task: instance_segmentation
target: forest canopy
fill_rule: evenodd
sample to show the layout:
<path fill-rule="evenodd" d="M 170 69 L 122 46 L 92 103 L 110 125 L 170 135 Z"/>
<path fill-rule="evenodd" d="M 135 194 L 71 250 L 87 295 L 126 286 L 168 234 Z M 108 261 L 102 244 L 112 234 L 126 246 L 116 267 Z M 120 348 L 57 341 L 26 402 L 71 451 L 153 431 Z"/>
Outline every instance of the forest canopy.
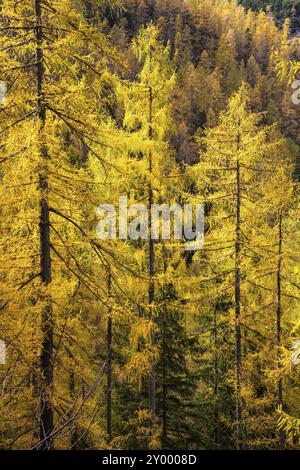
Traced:
<path fill-rule="evenodd" d="M 299 309 L 300 295 L 299 259 L 300 83 L 300 1 L 167 0 L 1 0 L 0 5 L 0 234 L 0 449 L 202 449 L 300 449 L 299 359 L 300 327 Z M 186 231 L 183 236 L 152 237 L 153 206 L 204 207 L 204 245 L 190 250 Z M 113 237 L 99 237 L 99 220 L 114 207 L 119 226 Z M 145 235 L 129 238 L 124 213 L 135 232 Z M 130 207 L 142 212 L 139 221 Z M 195 217 L 191 215 L 191 227 L 195 228 Z M 175 211 L 169 222 L 175 226 Z"/>

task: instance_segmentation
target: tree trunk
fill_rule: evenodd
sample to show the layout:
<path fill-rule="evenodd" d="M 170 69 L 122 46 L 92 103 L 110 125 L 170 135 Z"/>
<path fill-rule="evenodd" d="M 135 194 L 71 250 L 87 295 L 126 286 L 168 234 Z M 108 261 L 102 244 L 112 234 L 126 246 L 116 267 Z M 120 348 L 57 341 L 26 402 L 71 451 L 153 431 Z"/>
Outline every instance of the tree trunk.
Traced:
<path fill-rule="evenodd" d="M 39 223 L 40 245 L 40 259 L 41 279 L 42 283 L 46 288 L 51 282 L 50 230 L 49 209 L 47 199 L 48 187 L 46 162 L 48 158 L 44 131 L 46 120 L 46 110 L 44 96 L 44 77 L 45 73 L 44 68 L 42 20 L 41 0 L 35 0 L 36 29 L 36 48 L 37 70 L 36 74 L 37 84 L 37 115 L 39 120 L 40 144 L 40 149 L 41 155 L 45 163 L 39 176 L 39 186 L 41 195 L 40 206 L 40 219 Z M 41 372 L 42 378 L 41 401 L 40 431 L 41 449 L 51 449 L 53 446 L 51 435 L 54 426 L 53 417 L 53 410 L 51 398 L 53 387 L 53 332 L 52 303 L 50 295 L 46 292 L 41 299 L 45 304 L 41 318 L 42 339 L 41 356 Z"/>
<path fill-rule="evenodd" d="M 112 438 L 112 427 L 111 423 L 112 417 L 112 343 L 113 339 L 112 332 L 112 319 L 109 315 L 107 326 L 107 369 L 106 367 L 107 375 L 107 391 L 106 398 L 107 402 L 106 413 L 106 419 L 107 437 L 109 443 Z M 111 294 L 111 273 L 109 270 L 108 277 L 108 291 L 109 297 Z"/>
<path fill-rule="evenodd" d="M 281 357 L 282 335 L 281 318 L 282 314 L 281 303 L 281 280 L 282 258 L 282 214 L 281 210 L 279 214 L 278 235 L 278 255 L 277 278 L 277 289 L 276 293 L 277 301 L 277 316 L 276 320 L 277 332 L 276 336 L 277 348 L 277 366 L 280 374 L 281 362 Z M 277 385 L 277 398 L 278 404 L 282 409 L 283 405 L 283 388 L 282 377 L 279 377 Z M 285 445 L 285 433 L 281 428 L 279 431 L 279 443 L 280 449 L 284 449 Z"/>
<path fill-rule="evenodd" d="M 71 423 L 71 449 L 76 451 L 77 447 L 78 435 L 77 431 L 76 422 Z M 70 374 L 69 385 L 70 396 L 71 400 L 75 401 L 75 375 L 74 370 L 71 370 Z"/>
<path fill-rule="evenodd" d="M 237 157 L 236 178 L 236 216 L 235 239 L 235 315 L 235 358 L 236 362 L 235 385 L 236 392 L 235 401 L 236 432 L 236 448 L 238 449 L 242 448 L 242 418 L 241 389 L 241 367 L 242 363 L 241 342 L 240 310 L 241 295 L 240 282 L 240 261 L 241 239 L 241 228 L 240 226 L 241 222 L 240 218 L 241 198 L 240 171 L 240 166 L 239 157 Z M 237 150 L 239 152 L 240 142 L 240 138 L 238 135 Z"/>
<path fill-rule="evenodd" d="M 163 330 L 162 353 L 162 408 L 162 448 L 167 450 L 167 387 L 166 378 L 167 380 L 166 373 L 166 334 L 167 336 L 166 329 L 166 305 L 164 306 L 163 321 Z"/>
<path fill-rule="evenodd" d="M 152 154 L 150 150 L 149 155 L 149 171 L 150 179 L 148 193 L 149 224 L 148 228 L 149 242 L 149 286 L 148 290 L 149 312 L 149 320 L 153 320 L 153 305 L 155 297 L 154 274 L 155 276 L 155 258 L 154 241 L 151 233 L 152 219 L 151 210 L 153 203 L 153 191 L 151 179 L 152 173 Z M 156 365 L 153 363 L 149 383 L 149 410 L 152 416 L 154 417 L 156 413 Z M 152 122 L 152 116 L 153 98 L 152 87 L 149 87 L 149 130 L 148 135 L 150 141 L 153 137 Z M 155 338 L 154 327 L 151 334 L 151 346 L 155 347 Z"/>
<path fill-rule="evenodd" d="M 218 413 L 219 415 L 218 408 L 218 367 L 217 344 L 217 330 L 216 311 L 216 307 L 214 310 L 213 323 L 214 321 L 213 336 L 213 346 L 214 350 L 213 355 L 213 372 L 214 376 L 213 380 L 214 384 L 213 390 L 214 388 L 214 443 L 216 447 L 218 443 Z"/>

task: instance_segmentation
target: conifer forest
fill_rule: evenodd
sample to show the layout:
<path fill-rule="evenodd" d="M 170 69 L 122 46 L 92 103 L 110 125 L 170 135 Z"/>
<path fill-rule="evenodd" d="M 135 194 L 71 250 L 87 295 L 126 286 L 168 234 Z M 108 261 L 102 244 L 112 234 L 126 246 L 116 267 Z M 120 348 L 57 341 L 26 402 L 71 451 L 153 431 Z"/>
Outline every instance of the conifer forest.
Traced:
<path fill-rule="evenodd" d="M 0 0 L 0 450 L 300 450 L 300 0 Z"/>

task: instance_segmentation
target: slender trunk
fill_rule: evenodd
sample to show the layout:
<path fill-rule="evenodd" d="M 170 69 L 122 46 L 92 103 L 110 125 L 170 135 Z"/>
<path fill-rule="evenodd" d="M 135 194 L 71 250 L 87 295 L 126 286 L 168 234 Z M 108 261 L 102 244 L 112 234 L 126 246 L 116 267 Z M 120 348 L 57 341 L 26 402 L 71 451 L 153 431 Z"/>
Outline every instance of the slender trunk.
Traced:
<path fill-rule="evenodd" d="M 242 363 L 241 340 L 240 311 L 241 294 L 240 283 L 240 261 L 241 239 L 241 222 L 240 218 L 241 198 L 240 171 L 240 166 L 239 157 L 237 157 L 236 178 L 236 216 L 235 239 L 235 315 L 235 358 L 236 362 L 235 379 L 235 389 L 236 394 L 235 399 L 236 434 L 236 445 L 237 449 L 242 448 L 242 414 L 241 391 L 241 367 Z M 240 139 L 238 135 L 237 150 L 239 152 L 240 143 Z"/>
<path fill-rule="evenodd" d="M 109 315 L 107 326 L 107 366 L 106 370 L 107 374 L 107 391 L 106 398 L 107 402 L 106 411 L 106 419 L 107 437 L 109 443 L 112 438 L 112 427 L 111 423 L 112 417 L 112 343 L 113 339 L 112 332 L 112 319 Z M 111 294 L 111 273 L 109 270 L 108 277 L 108 291 L 109 297 Z"/>
<path fill-rule="evenodd" d="M 213 346 L 214 350 L 213 355 L 213 360 L 214 388 L 213 386 L 214 392 L 214 442 L 216 447 L 218 443 L 218 367 L 217 344 L 217 332 L 216 311 L 216 307 L 214 310 L 214 315 L 213 320 L 214 324 L 213 335 Z"/>
<path fill-rule="evenodd" d="M 155 296 L 154 276 L 155 274 L 155 258 L 154 241 L 151 233 L 152 219 L 151 210 L 153 203 L 153 191 L 151 179 L 152 175 L 152 154 L 150 150 L 149 155 L 149 171 L 150 179 L 148 191 L 149 224 L 148 230 L 149 236 L 149 283 L 148 290 L 149 312 L 149 319 L 153 321 L 153 307 Z M 153 417 L 155 416 L 156 412 L 156 365 L 153 364 L 149 381 L 149 388 L 148 392 L 149 398 L 149 410 Z M 149 87 L 149 130 L 148 135 L 150 141 L 153 137 L 152 122 L 152 116 L 153 98 L 152 87 Z M 155 347 L 155 338 L 154 327 L 151 334 L 151 346 Z"/>
<path fill-rule="evenodd" d="M 46 110 L 44 96 L 44 79 L 45 75 L 43 51 L 43 40 L 41 0 L 35 0 L 36 28 L 36 48 L 37 70 L 36 74 L 37 82 L 37 115 L 39 120 L 40 132 L 40 149 L 44 164 L 39 176 L 39 186 L 41 194 L 39 231 L 40 235 L 40 259 L 41 279 L 42 283 L 46 288 L 51 282 L 50 230 L 49 211 L 47 199 L 48 188 L 47 173 L 47 167 L 46 163 L 48 156 L 45 140 L 45 136 Z M 51 398 L 53 387 L 53 330 L 52 307 L 51 296 L 45 292 L 42 300 L 45 305 L 42 312 L 42 326 L 41 369 L 42 380 L 41 401 L 40 434 L 40 438 L 43 442 L 41 448 L 50 450 L 53 446 L 51 435 L 54 426 L 53 413 Z"/>
<path fill-rule="evenodd" d="M 163 319 L 163 330 L 162 353 L 162 396 L 162 448 L 167 450 L 167 399 L 166 366 L 166 334 L 167 336 L 166 327 L 166 306 L 164 306 Z"/>
<path fill-rule="evenodd" d="M 76 450 L 77 448 L 78 435 L 76 426 L 76 422 L 70 425 L 73 426 L 71 432 L 71 446 L 72 450 Z M 70 395 L 71 400 L 74 401 L 75 399 L 75 375 L 74 370 L 71 370 L 70 375 L 69 387 Z"/>
<path fill-rule="evenodd" d="M 277 325 L 277 333 L 276 337 L 277 343 L 277 366 L 280 374 L 281 362 L 281 357 L 282 335 L 281 318 L 282 314 L 281 303 L 281 280 L 282 258 L 282 213 L 281 210 L 279 215 L 278 236 L 278 255 L 277 278 L 277 289 L 276 293 L 277 301 L 277 316 L 276 321 Z M 283 407 L 283 388 L 282 377 L 279 377 L 277 385 L 277 399 L 279 407 Z M 279 431 L 279 443 L 280 449 L 284 449 L 285 445 L 285 433 L 281 428 Z"/>

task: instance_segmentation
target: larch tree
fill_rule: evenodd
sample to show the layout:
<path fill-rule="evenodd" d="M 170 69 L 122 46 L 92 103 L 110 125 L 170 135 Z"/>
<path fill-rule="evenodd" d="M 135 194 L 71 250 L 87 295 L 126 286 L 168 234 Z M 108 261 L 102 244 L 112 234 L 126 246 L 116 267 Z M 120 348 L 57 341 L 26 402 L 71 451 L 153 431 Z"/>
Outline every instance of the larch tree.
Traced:
<path fill-rule="evenodd" d="M 229 303 L 229 319 L 233 311 L 233 318 L 228 321 L 233 322 L 235 351 L 235 373 L 234 378 L 235 400 L 235 419 L 236 431 L 235 440 L 237 449 L 245 446 L 245 432 L 243 416 L 243 349 L 242 340 L 250 326 L 242 319 L 250 308 L 248 303 L 247 286 L 253 279 L 266 276 L 263 262 L 255 264 L 256 240 L 249 235 L 255 230 L 255 220 L 252 215 L 260 204 L 260 199 L 263 192 L 263 175 L 272 169 L 271 156 L 281 143 L 278 139 L 270 140 L 270 130 L 259 125 L 260 116 L 249 113 L 247 106 L 247 88 L 244 84 L 230 101 L 227 110 L 221 114 L 219 125 L 215 128 L 209 129 L 202 141 L 204 150 L 198 167 L 202 170 L 200 182 L 208 189 L 201 195 L 209 206 L 208 224 L 209 230 L 206 239 L 206 248 L 217 253 L 211 259 L 218 258 L 217 264 L 223 261 L 223 269 L 212 270 L 213 276 L 220 283 L 214 295 L 218 296 L 220 291 L 227 292 L 233 291 L 231 308 Z"/>
<path fill-rule="evenodd" d="M 288 21 L 279 29 L 268 11 L 256 13 L 231 0 L 20 0 L 1 0 L 0 5 L 0 342 L 0 447 L 14 449 L 234 449 L 299 449 L 299 254 L 299 108 L 291 98 L 297 97 L 299 39 L 291 37 Z M 187 250 L 184 235 L 161 240 L 164 210 L 172 212 L 171 227 L 184 204 L 205 203 L 205 241 L 202 249 Z M 160 206 L 160 226 L 153 227 L 152 207 Z M 106 236 L 99 236 L 107 215 L 114 214 L 107 224 Z"/>
<path fill-rule="evenodd" d="M 86 207 L 92 207 L 88 197 L 91 181 L 82 164 L 82 152 L 89 152 L 103 162 L 101 150 L 107 144 L 113 125 L 106 110 L 106 102 L 101 103 L 101 93 L 109 81 L 108 65 L 121 63 L 120 57 L 108 43 L 104 35 L 87 22 L 84 2 L 65 1 L 48 3 L 41 0 L 26 0 L 12 7 L 10 0 L 1 3 L 1 51 L 2 75 L 8 89 L 7 100 L 3 110 L 1 150 L 3 155 L 1 205 L 5 248 L 2 252 L 2 263 L 12 262 L 9 273 L 3 275 L 2 295 L 4 300 L 2 305 L 7 321 L 5 338 L 17 358 L 16 362 L 18 373 L 7 383 L 8 413 L 13 413 L 14 404 L 17 399 L 16 410 L 20 409 L 19 394 L 24 382 L 31 384 L 23 399 L 28 401 L 27 411 L 17 425 L 17 435 L 11 445 L 19 440 L 43 449 L 53 448 L 53 440 L 59 433 L 59 428 L 67 427 L 66 421 L 80 414 L 80 409 L 74 411 L 74 402 L 68 412 L 64 411 L 55 426 L 55 413 L 60 406 L 55 383 L 55 364 L 60 361 L 60 349 L 65 333 L 64 319 L 59 316 L 68 306 L 69 301 L 82 288 L 93 293 L 96 299 L 101 301 L 101 286 L 93 281 L 86 272 L 82 250 L 99 252 L 100 248 L 93 245 L 88 236 L 89 224 L 84 227 L 80 219 L 85 213 L 80 209 L 86 200 Z M 90 395 L 86 393 L 83 399 L 83 405 Z M 31 434 L 32 438 L 26 441 L 26 436 Z"/>
<path fill-rule="evenodd" d="M 153 326 L 151 336 L 152 347 L 155 348 L 155 324 L 156 320 L 155 295 L 156 264 L 155 257 L 155 241 L 152 236 L 151 228 L 152 224 L 151 210 L 154 203 L 158 202 L 160 183 L 159 177 L 160 171 L 159 167 L 168 148 L 165 138 L 166 133 L 170 131 L 168 127 L 170 110 L 168 100 L 175 81 L 174 68 L 169 58 L 169 49 L 162 46 L 158 40 L 158 30 L 152 24 L 141 30 L 133 44 L 133 49 L 140 66 L 136 82 L 128 85 L 127 90 L 124 94 L 124 116 L 123 125 L 129 130 L 135 130 L 136 143 L 140 142 L 141 148 L 136 150 L 136 155 L 140 154 L 144 158 L 140 163 L 141 168 L 139 179 L 148 185 L 147 204 L 149 212 L 148 229 L 148 317 Z M 156 374 L 154 361 L 149 380 L 149 409 L 154 419 L 156 412 Z"/>
<path fill-rule="evenodd" d="M 259 283 L 267 291 L 265 297 L 270 296 L 270 303 L 274 309 L 275 316 L 274 329 L 268 331 L 268 335 L 271 339 L 272 345 L 276 344 L 276 354 L 274 360 L 274 365 L 270 370 L 270 379 L 276 381 L 276 396 L 278 410 L 287 410 L 291 405 L 289 397 L 285 397 L 284 388 L 284 357 L 291 333 L 294 314 L 298 300 L 297 285 L 294 281 L 294 262 L 289 248 L 293 242 L 295 235 L 293 226 L 297 221 L 297 215 L 293 224 L 290 219 L 296 207 L 295 201 L 297 193 L 297 186 L 292 177 L 294 171 L 295 161 L 294 155 L 289 146 L 289 142 L 283 139 L 277 151 L 272 154 L 272 169 L 264 180 L 264 194 L 261 201 L 262 210 L 256 219 L 261 222 L 262 244 L 268 241 L 270 245 L 267 249 L 267 253 L 260 249 L 260 254 L 268 270 L 274 274 Z M 279 428 L 279 448 L 283 449 L 286 445 L 286 437 L 283 429 Z M 265 251 L 267 245 L 262 245 Z"/>

